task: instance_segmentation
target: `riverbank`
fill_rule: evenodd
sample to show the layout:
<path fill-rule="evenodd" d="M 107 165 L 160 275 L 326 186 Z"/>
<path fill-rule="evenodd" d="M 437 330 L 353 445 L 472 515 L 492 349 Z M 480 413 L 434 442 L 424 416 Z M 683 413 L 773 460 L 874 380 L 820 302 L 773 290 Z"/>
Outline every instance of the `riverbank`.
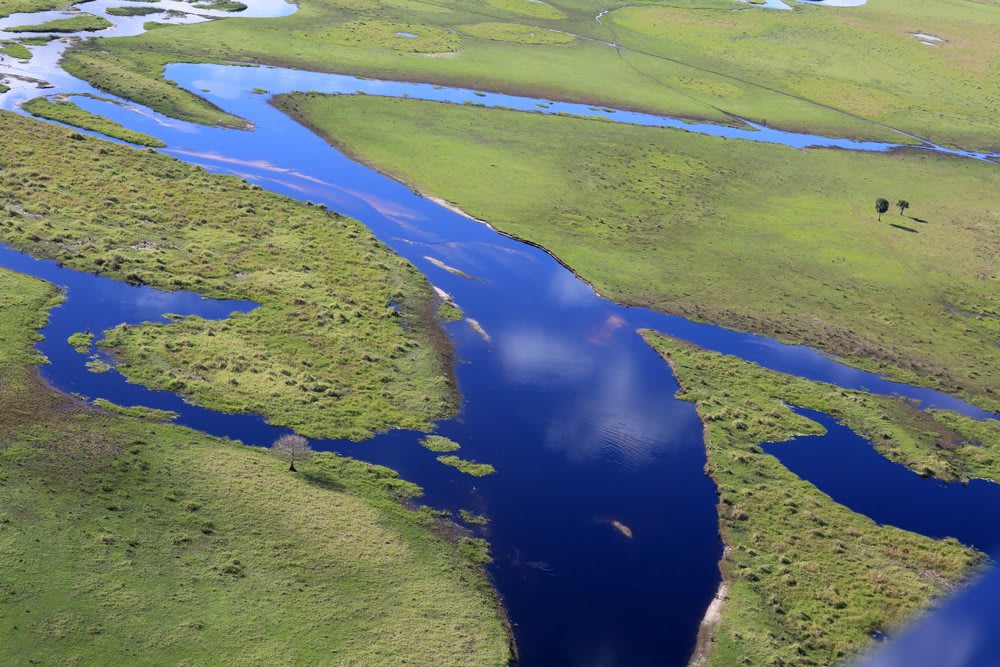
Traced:
<path fill-rule="evenodd" d="M 813 149 L 799 151 L 780 146 L 581 119 L 381 97 L 298 94 L 277 98 L 278 106 L 353 156 L 496 227 L 500 232 L 546 248 L 611 299 L 819 348 L 864 369 L 955 393 L 991 409 L 999 405 L 991 380 L 1000 358 L 993 340 L 999 329 L 1000 300 L 985 278 L 993 269 L 992 254 L 981 250 L 996 245 L 989 194 L 1000 185 L 1000 174 L 994 165 L 913 151 L 885 154 Z M 879 225 L 869 209 L 878 194 L 901 198 L 920 192 L 920 214 L 888 217 Z"/>
<path fill-rule="evenodd" d="M 230 664 L 327 662 L 507 665 L 511 657 L 504 621 L 482 570 L 434 530 L 435 520 L 402 504 L 421 492 L 388 470 L 329 454 L 318 455 L 295 476 L 271 452 L 205 436 L 189 429 L 97 410 L 46 388 L 31 366 L 40 360 L 30 346 L 49 309 L 59 301 L 55 290 L 43 282 L 0 269 L 0 292 L 4 305 L 0 317 L 0 390 L 5 408 L 0 418 L 0 473 L 3 477 L 0 549 L 5 556 L 0 653 L 8 663 L 225 661 Z"/>

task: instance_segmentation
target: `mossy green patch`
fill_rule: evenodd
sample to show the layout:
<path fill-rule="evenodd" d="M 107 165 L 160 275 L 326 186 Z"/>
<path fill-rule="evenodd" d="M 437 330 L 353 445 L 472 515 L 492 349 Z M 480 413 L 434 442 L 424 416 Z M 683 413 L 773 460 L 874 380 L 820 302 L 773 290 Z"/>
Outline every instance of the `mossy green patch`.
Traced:
<path fill-rule="evenodd" d="M 465 523 L 473 525 L 487 525 L 489 521 L 488 517 L 463 509 L 462 508 L 459 512 L 461 518 Z"/>
<path fill-rule="evenodd" d="M 171 157 L 89 138 L 73 141 L 71 130 L 2 112 L 0 116 L 0 207 L 14 213 L 0 217 L 0 239 L 75 268 L 168 289 L 193 289 L 207 296 L 255 301 L 262 305 L 252 312 L 221 321 L 207 321 L 196 317 L 111 331 L 101 344 L 117 349 L 120 370 L 132 381 L 183 394 L 201 405 L 226 411 L 255 412 L 306 435 L 362 439 L 392 426 L 425 430 L 454 410 L 455 392 L 451 378 L 450 347 L 435 318 L 436 298 L 418 270 L 375 239 L 361 223 L 251 186 L 237 178 L 210 174 Z"/>
<path fill-rule="evenodd" d="M 195 4 L 192 6 L 198 9 L 202 9 L 231 12 L 239 12 L 247 9 L 247 5 L 241 2 L 234 0 L 215 0 L 210 2 Z"/>
<path fill-rule="evenodd" d="M 815 346 L 859 366 L 903 380 L 958 393 L 987 407 L 1000 408 L 996 391 L 1000 354 L 1000 287 L 996 281 L 1000 218 L 994 193 L 1000 190 L 1000 170 L 990 163 L 913 151 L 888 154 L 816 149 L 802 151 L 776 145 L 590 120 L 372 96 L 299 95 L 278 97 L 275 103 L 351 154 L 423 191 L 451 202 L 506 233 L 545 246 L 611 299 Z M 911 200 L 908 216 L 886 215 L 879 224 L 872 208 L 876 197 Z"/>
<path fill-rule="evenodd" d="M 454 455 L 445 455 L 437 457 L 438 461 L 455 468 L 461 472 L 472 476 L 479 477 L 495 474 L 496 470 L 493 465 L 466 460 Z"/>
<path fill-rule="evenodd" d="M 116 122 L 99 115 L 92 113 L 81 108 L 71 101 L 63 99 L 54 102 L 44 97 L 37 97 L 21 105 L 23 109 L 34 116 L 53 120 L 132 143 L 149 147 L 161 147 L 166 146 L 163 142 L 151 136 L 130 130 Z"/>
<path fill-rule="evenodd" d="M 0 42 L 0 53 L 4 54 L 12 58 L 23 60 L 29 60 L 32 56 L 31 52 L 24 44 L 16 42 Z"/>
<path fill-rule="evenodd" d="M 499 9 L 513 13 L 540 19 L 564 19 L 568 16 L 552 4 L 541 0 L 487 0 L 488 4 Z"/>
<path fill-rule="evenodd" d="M 460 44 L 460 37 L 437 26 L 422 24 L 398 23 L 372 19 L 362 19 L 342 24 L 320 33 L 319 37 L 335 44 L 347 46 L 360 46 L 418 53 L 434 53 L 454 51 Z"/>
<path fill-rule="evenodd" d="M 434 435 L 430 435 L 423 438 L 419 443 L 427 449 L 434 452 L 452 452 L 460 449 L 460 444 L 449 438 L 442 436 Z"/>
<path fill-rule="evenodd" d="M 68 337 L 67 342 L 71 346 L 80 354 L 85 354 L 89 353 L 92 347 L 94 338 L 94 334 L 90 332 L 77 332 Z"/>
<path fill-rule="evenodd" d="M 843 507 L 787 470 L 775 457 L 762 453 L 759 443 L 784 441 L 800 434 L 819 434 L 823 427 L 791 411 L 783 401 L 813 402 L 817 395 L 853 420 L 864 411 L 875 422 L 880 416 L 878 403 L 864 407 L 855 391 L 838 398 L 835 389 L 820 385 L 813 394 L 805 380 L 772 374 L 740 360 L 704 350 L 665 336 L 647 334 L 647 340 L 669 361 L 683 390 L 677 396 L 695 403 L 704 424 L 708 460 L 706 470 L 718 486 L 721 535 L 727 548 L 720 565 L 728 591 L 721 610 L 721 621 L 699 643 L 710 665 L 837 664 L 871 645 L 874 631 L 892 631 L 970 573 L 986 556 L 949 539 L 935 540 L 874 522 Z"/>

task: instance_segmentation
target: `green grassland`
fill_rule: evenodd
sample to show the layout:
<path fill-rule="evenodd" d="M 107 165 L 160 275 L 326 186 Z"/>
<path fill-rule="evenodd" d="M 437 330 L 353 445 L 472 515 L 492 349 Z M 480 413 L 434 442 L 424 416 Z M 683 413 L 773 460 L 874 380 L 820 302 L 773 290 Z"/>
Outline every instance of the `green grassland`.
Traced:
<path fill-rule="evenodd" d="M 98 398 L 93 401 L 94 405 L 105 410 L 118 414 L 143 419 L 161 421 L 168 421 L 177 417 L 179 414 L 173 411 L 156 409 L 143 406 L 122 406 L 102 398 Z"/>
<path fill-rule="evenodd" d="M 0 240 L 82 270 L 169 289 L 189 289 L 213 297 L 251 300 L 261 304 L 255 311 L 219 321 L 180 317 L 173 323 L 114 329 L 106 339 L 120 359 L 119 368 L 133 381 L 181 393 L 199 404 L 222 410 L 255 412 L 310 437 L 328 436 L 360 439 L 392 426 L 425 429 L 454 410 L 455 392 L 451 376 L 450 345 L 435 320 L 436 300 L 427 282 L 413 267 L 375 239 L 359 222 L 255 188 L 233 177 L 213 175 L 170 157 L 77 135 L 72 130 L 3 112 L 0 116 Z"/>
<path fill-rule="evenodd" d="M 991 121 L 999 104 L 991 81 L 1000 49 L 992 38 L 1000 21 L 987 3 L 879 0 L 852 9 L 799 5 L 796 12 L 772 12 L 731 0 L 693 2 L 641 3 L 594 20 L 599 10 L 621 8 L 615 3 L 566 0 L 545 4 L 525 2 L 480 3 L 469 0 L 304 0 L 296 14 L 276 19 L 233 19 L 157 30 L 140 36 L 83 43 L 67 52 L 66 70 L 104 89 L 186 120 L 241 126 L 240 121 L 161 78 L 164 65 L 173 62 L 229 62 L 261 64 L 462 86 L 656 112 L 723 123 L 737 123 L 735 115 L 789 129 L 907 142 L 912 140 L 881 125 L 887 122 L 913 134 L 972 147 L 1000 146 L 1000 132 Z M 949 41 L 938 48 L 923 46 L 906 31 L 942 32 Z M 417 40 L 395 34 L 401 31 L 417 34 Z M 707 27 L 701 33 L 695 29 L 703 19 Z M 611 41 L 629 49 L 610 48 Z M 727 48 L 726 58 L 713 55 Z"/>
<path fill-rule="evenodd" d="M 787 470 L 777 459 L 762 452 L 758 443 L 784 441 L 797 435 L 822 433 L 822 426 L 792 412 L 783 401 L 797 400 L 816 407 L 832 408 L 855 421 L 879 422 L 885 405 L 852 392 L 840 397 L 835 389 L 821 385 L 811 389 L 806 381 L 773 374 L 738 359 L 709 352 L 668 337 L 647 333 L 647 339 L 670 363 L 682 388 L 679 397 L 695 403 L 704 424 L 708 460 L 706 470 L 718 486 L 721 535 L 727 548 L 720 566 L 728 589 L 719 624 L 708 631 L 715 641 L 702 637 L 699 645 L 708 651 L 708 665 L 836 665 L 872 644 L 871 632 L 894 629 L 970 573 L 985 557 L 951 539 L 934 540 L 874 522 L 845 508 Z"/>
<path fill-rule="evenodd" d="M 112 27 L 111 22 L 102 17 L 90 14 L 82 13 L 71 18 L 53 20 L 41 24 L 16 26 L 7 28 L 7 32 L 18 33 L 40 33 L 44 32 L 57 33 L 65 33 L 85 31 L 97 31 Z"/>
<path fill-rule="evenodd" d="M 452 452 L 460 449 L 460 444 L 444 436 L 430 435 L 423 438 L 419 443 L 427 449 L 434 452 Z"/>
<path fill-rule="evenodd" d="M 369 96 L 297 95 L 278 97 L 278 105 L 350 153 L 423 191 L 447 199 L 506 233 L 545 246 L 611 299 L 811 345 L 869 369 L 957 393 L 992 408 L 998 408 L 1000 318 L 998 278 L 1000 172 L 995 165 L 912 150 L 890 155 L 819 149 L 806 150 L 599 121 Z M 912 200 L 911 218 L 892 212 L 877 223 L 872 202 L 878 197 Z"/>
<path fill-rule="evenodd" d="M 164 147 L 165 143 L 151 136 L 130 130 L 116 122 L 99 115 L 84 110 L 68 99 L 62 99 L 54 101 L 44 97 L 37 97 L 22 104 L 23 109 L 34 116 L 60 122 L 83 129 L 101 133 L 107 136 L 139 145 L 150 147 Z"/>
<path fill-rule="evenodd" d="M 463 473 L 477 477 L 481 477 L 493 474 L 497 471 L 491 464 L 487 464 L 466 460 L 454 455 L 437 456 L 438 461 L 446 465 L 453 467 Z"/>
<path fill-rule="evenodd" d="M 0 492 L 0 551 L 4 564 L 0 579 L 0 661 L 4 664 L 348 664 L 505 665 L 510 657 L 507 633 L 494 597 L 467 544 L 443 539 L 427 513 L 407 509 L 401 501 L 420 492 L 388 470 L 328 454 L 317 455 L 295 475 L 269 451 L 215 439 L 187 429 L 93 409 L 42 386 L 33 366 L 40 358 L 31 346 L 57 296 L 50 285 L 3 270 L 0 274 Z"/>

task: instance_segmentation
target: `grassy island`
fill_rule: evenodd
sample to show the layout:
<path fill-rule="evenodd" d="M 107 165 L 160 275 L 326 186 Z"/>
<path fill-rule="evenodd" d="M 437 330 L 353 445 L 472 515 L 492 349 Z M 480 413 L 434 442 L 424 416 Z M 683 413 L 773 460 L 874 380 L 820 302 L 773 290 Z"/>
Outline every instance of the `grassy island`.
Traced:
<path fill-rule="evenodd" d="M 294 475 L 271 452 L 213 438 L 185 428 L 93 408 L 52 391 L 41 382 L 34 367 L 40 360 L 32 346 L 49 310 L 60 298 L 53 286 L 0 269 L 0 456 L 0 549 L 4 562 L 0 608 L 0 662 L 7 664 L 150 664 L 223 663 L 235 665 L 284 664 L 345 664 L 508 665 L 511 652 L 502 612 L 480 568 L 485 547 L 442 539 L 427 513 L 408 509 L 401 501 L 421 493 L 387 469 L 328 454 L 317 455 Z"/>
<path fill-rule="evenodd" d="M 23 109 L 34 116 L 64 123 L 75 127 L 100 133 L 113 138 L 139 145 L 150 147 L 161 147 L 166 146 L 163 142 L 151 136 L 130 130 L 116 122 L 99 115 L 86 111 L 68 99 L 51 100 L 44 97 L 37 97 L 22 104 Z"/>

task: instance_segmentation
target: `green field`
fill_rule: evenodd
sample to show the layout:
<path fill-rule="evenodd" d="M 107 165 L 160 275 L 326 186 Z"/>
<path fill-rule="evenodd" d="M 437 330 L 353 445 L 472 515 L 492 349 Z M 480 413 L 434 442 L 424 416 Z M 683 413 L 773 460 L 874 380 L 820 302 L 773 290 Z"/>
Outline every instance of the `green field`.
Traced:
<path fill-rule="evenodd" d="M 202 405 L 231 412 L 255 412 L 306 435 L 362 439 L 390 427 L 427 429 L 454 410 L 456 398 L 451 373 L 451 347 L 435 320 L 436 298 L 420 272 L 377 240 L 356 221 L 261 190 L 234 177 L 213 175 L 167 156 L 81 136 L 69 129 L 0 112 L 0 210 L 0 240 L 79 269 L 167 289 L 190 289 L 212 297 L 251 300 L 262 305 L 252 312 L 216 322 L 182 317 L 173 323 L 114 329 L 104 343 L 114 346 L 123 372 L 133 381 L 177 392 Z"/>
<path fill-rule="evenodd" d="M 50 308 L 59 300 L 52 286 L 0 269 L 0 529 L 0 551 L 4 564 L 0 580 L 0 661 L 4 664 L 209 664 L 245 665 L 342 664 L 507 665 L 511 653 L 498 602 L 474 560 L 483 558 L 476 545 L 442 539 L 428 513 L 407 509 L 401 501 L 416 496 L 420 490 L 385 469 L 328 454 L 317 455 L 295 475 L 269 451 L 215 439 L 188 429 L 99 411 L 54 392 L 41 383 L 33 366 L 40 360 L 31 346 Z"/>
<path fill-rule="evenodd" d="M 679 397 L 695 403 L 704 424 L 708 459 L 706 470 L 718 487 L 721 535 L 727 548 L 720 565 L 727 590 L 718 624 L 703 630 L 698 649 L 708 654 L 708 666 L 838 664 L 873 644 L 872 631 L 892 631 L 970 574 L 986 557 L 950 539 L 934 540 L 874 522 L 845 508 L 787 470 L 775 457 L 762 453 L 759 443 L 784 441 L 801 434 L 822 434 L 822 426 L 791 411 L 786 402 L 828 411 L 864 428 L 881 423 L 897 437 L 908 432 L 916 436 L 919 426 L 882 419 L 894 414 L 885 400 L 770 372 L 736 358 L 709 352 L 674 339 L 646 331 L 646 339 L 670 363 L 682 388 Z M 994 450 L 1000 447 L 1000 440 L 990 443 Z"/>
<path fill-rule="evenodd" d="M 64 0 L 0 0 L 0 18 L 16 13 L 21 13 L 45 11 L 68 7 L 71 3 Z"/>
<path fill-rule="evenodd" d="M 546 247 L 612 299 L 814 346 L 859 366 L 960 394 L 987 407 L 997 408 L 1000 320 L 997 253 L 1000 248 L 1000 170 L 993 164 L 914 151 L 888 155 L 817 149 L 802 151 L 774 145 L 696 135 L 675 130 L 618 125 L 609 122 L 369 96 L 328 96 L 301 94 L 279 98 L 278 105 L 357 157 L 425 192 L 453 202 L 502 231 Z M 872 204 L 878 196 L 912 201 L 907 217 L 892 211 L 877 223 Z"/>
<path fill-rule="evenodd" d="M 16 42 L 4 41 L 0 43 L 0 53 L 19 60 L 29 60 L 32 56 L 31 51 L 23 44 Z"/>
<path fill-rule="evenodd" d="M 56 121 L 83 129 L 101 133 L 107 136 L 132 143 L 149 147 L 164 147 L 165 143 L 151 136 L 130 130 L 119 124 L 102 116 L 84 110 L 68 99 L 61 99 L 54 101 L 44 97 L 37 97 L 22 104 L 23 109 L 34 116 Z"/>

